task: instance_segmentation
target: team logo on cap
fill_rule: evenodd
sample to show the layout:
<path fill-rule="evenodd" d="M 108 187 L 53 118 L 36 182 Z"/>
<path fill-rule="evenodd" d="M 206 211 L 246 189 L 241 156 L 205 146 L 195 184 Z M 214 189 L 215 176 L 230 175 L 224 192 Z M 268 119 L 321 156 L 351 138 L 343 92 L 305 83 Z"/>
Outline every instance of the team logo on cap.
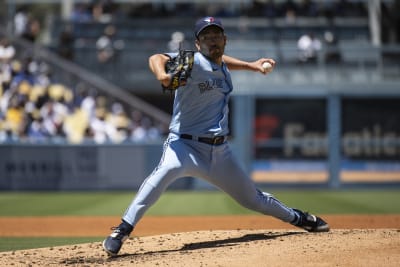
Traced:
<path fill-rule="evenodd" d="M 209 17 L 204 20 L 204 21 L 208 23 L 211 23 L 215 21 L 216 20 L 212 17 Z"/>

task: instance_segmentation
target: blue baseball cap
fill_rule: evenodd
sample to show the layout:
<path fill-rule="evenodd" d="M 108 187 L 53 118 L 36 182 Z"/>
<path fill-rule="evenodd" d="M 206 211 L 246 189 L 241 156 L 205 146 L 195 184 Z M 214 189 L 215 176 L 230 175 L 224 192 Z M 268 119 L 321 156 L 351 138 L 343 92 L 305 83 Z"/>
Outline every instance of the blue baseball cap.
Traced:
<path fill-rule="evenodd" d="M 213 17 L 205 17 L 198 20 L 197 21 L 195 25 L 195 36 L 198 37 L 198 36 L 202 30 L 203 30 L 207 27 L 211 26 L 215 26 L 219 27 L 223 32 L 224 30 L 224 28 L 220 19 Z"/>

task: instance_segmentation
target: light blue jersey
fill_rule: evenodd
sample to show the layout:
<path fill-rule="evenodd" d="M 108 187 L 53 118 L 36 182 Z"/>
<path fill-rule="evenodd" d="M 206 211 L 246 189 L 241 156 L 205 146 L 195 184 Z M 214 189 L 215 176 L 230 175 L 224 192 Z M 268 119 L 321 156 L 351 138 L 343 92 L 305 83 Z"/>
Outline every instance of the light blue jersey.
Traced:
<path fill-rule="evenodd" d="M 228 114 L 229 110 L 228 106 L 229 96 L 233 89 L 230 73 L 225 63 L 219 65 L 210 61 L 204 56 L 198 52 L 194 54 L 194 63 L 190 77 L 185 86 L 176 89 L 172 120 L 170 124 L 170 132 L 177 134 L 187 134 L 206 137 L 229 135 L 228 122 Z M 170 53 L 166 55 L 172 58 L 176 57 L 178 53 Z"/>
<path fill-rule="evenodd" d="M 205 137 L 224 136 L 229 133 L 228 124 L 228 100 L 233 88 L 230 74 L 225 63 L 220 66 L 210 61 L 200 53 L 195 53 L 193 69 L 186 85 L 176 90 L 173 112 L 173 116 L 170 126 L 170 133 L 164 144 L 163 154 L 158 165 L 150 175 L 144 181 L 136 197 L 126 211 L 123 219 L 134 227 L 147 210 L 160 196 L 172 182 L 179 178 L 190 177 L 202 178 L 228 194 L 243 206 L 262 213 L 271 215 L 286 222 L 291 222 L 294 218 L 294 211 L 281 203 L 271 195 L 257 189 L 254 183 L 241 167 L 231 150 L 228 141 L 216 145 L 208 144 L 196 139 L 188 140 L 182 135 L 189 135 L 195 137 Z M 173 58 L 178 53 L 165 54 Z"/>

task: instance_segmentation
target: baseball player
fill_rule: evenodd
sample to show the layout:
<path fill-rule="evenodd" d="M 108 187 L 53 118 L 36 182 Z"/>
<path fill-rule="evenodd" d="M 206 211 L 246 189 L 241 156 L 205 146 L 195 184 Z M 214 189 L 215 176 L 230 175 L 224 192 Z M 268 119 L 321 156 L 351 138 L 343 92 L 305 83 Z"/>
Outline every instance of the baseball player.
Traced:
<path fill-rule="evenodd" d="M 258 72 L 265 74 L 269 71 L 262 67 L 264 62 L 269 62 L 273 67 L 276 61 L 266 58 L 262 58 L 252 62 L 246 62 L 223 54 L 227 40 L 222 23 L 218 18 L 206 17 L 197 21 L 195 25 L 195 44 L 198 51 L 189 56 L 178 53 L 154 54 L 149 59 L 149 65 L 151 70 L 162 85 L 164 89 L 173 90 L 175 95 L 172 118 L 169 129 L 170 133 L 165 141 L 162 156 L 158 165 L 142 184 L 137 194 L 123 216 L 121 224 L 117 227 L 112 228 L 113 232 L 103 241 L 103 248 L 111 256 L 117 255 L 122 245 L 144 214 L 159 198 L 169 185 L 177 179 L 183 177 L 196 177 L 204 179 L 229 195 L 244 207 L 276 218 L 311 232 L 324 232 L 329 231 L 329 225 L 323 220 L 317 216 L 288 207 L 268 193 L 260 191 L 246 173 L 239 165 L 227 141 L 229 133 L 228 122 L 228 101 L 233 88 L 230 70 L 246 70 Z M 179 57 L 178 67 L 170 72 L 166 66 L 170 61 Z"/>

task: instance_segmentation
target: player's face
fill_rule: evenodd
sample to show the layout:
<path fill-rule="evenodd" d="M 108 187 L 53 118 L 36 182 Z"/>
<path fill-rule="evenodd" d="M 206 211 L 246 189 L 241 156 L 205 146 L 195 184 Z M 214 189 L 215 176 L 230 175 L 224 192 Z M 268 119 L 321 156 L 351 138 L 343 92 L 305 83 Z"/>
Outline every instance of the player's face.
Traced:
<path fill-rule="evenodd" d="M 209 58 L 214 61 L 217 61 L 221 59 L 224 52 L 225 47 L 226 43 L 226 37 L 223 32 L 219 27 L 215 26 L 210 26 L 201 31 L 196 42 L 196 46 L 199 51 L 205 56 Z"/>

